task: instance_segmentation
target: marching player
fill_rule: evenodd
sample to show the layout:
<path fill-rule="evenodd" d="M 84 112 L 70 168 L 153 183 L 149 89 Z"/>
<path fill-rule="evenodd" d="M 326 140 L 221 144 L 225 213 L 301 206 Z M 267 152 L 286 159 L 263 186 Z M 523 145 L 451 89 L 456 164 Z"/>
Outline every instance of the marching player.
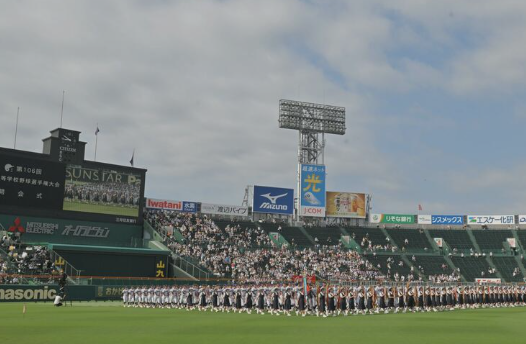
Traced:
<path fill-rule="evenodd" d="M 318 302 L 317 315 L 318 317 L 320 313 L 323 314 L 324 317 L 327 317 L 326 312 L 326 302 L 324 290 L 324 286 L 322 286 L 318 294 Z"/>
<path fill-rule="evenodd" d="M 359 312 L 363 315 L 367 314 L 366 313 L 365 300 L 365 291 L 364 287 L 358 287 L 357 299 L 358 305 L 358 312 Z"/>
<path fill-rule="evenodd" d="M 370 287 L 367 289 L 366 298 L 367 296 L 366 303 L 366 312 L 369 312 L 372 316 L 373 312 L 374 296 L 374 287 Z"/>
<path fill-rule="evenodd" d="M 333 287 L 329 287 L 328 290 L 328 304 L 327 315 L 335 315 L 336 306 L 335 303 L 335 291 Z"/>
<path fill-rule="evenodd" d="M 348 316 L 347 301 L 347 291 L 344 289 L 346 288 L 341 288 L 339 292 L 339 301 L 338 315 L 342 314 L 343 312 L 344 316 Z"/>
<path fill-rule="evenodd" d="M 123 306 L 125 307 L 129 307 L 128 300 L 128 288 L 126 287 L 124 288 L 123 288 L 122 292 Z"/>

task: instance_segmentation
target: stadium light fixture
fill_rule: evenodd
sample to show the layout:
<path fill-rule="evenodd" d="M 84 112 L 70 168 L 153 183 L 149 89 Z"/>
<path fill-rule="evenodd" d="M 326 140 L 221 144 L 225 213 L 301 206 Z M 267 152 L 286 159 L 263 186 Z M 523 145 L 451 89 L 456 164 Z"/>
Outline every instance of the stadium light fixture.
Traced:
<path fill-rule="evenodd" d="M 301 175 L 300 168 L 302 164 L 307 164 L 324 165 L 325 134 L 329 134 L 344 135 L 346 131 L 345 120 L 345 107 L 335 106 L 288 100 L 283 99 L 279 101 L 279 128 L 296 130 L 299 132 L 298 151 L 298 160 L 297 189 L 299 194 L 301 183 Z M 299 221 L 299 210 L 296 214 Z"/>
<path fill-rule="evenodd" d="M 345 108 L 341 107 L 319 104 L 288 100 L 280 100 L 279 107 L 279 124 L 280 128 L 298 130 L 303 132 L 324 133 L 340 135 L 344 135 L 346 130 L 345 121 Z"/>

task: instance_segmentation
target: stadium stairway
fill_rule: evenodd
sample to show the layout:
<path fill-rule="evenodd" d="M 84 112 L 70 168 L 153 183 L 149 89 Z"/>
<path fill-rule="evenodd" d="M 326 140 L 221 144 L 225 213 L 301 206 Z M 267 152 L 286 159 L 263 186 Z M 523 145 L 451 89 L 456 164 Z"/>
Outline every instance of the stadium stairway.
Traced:
<path fill-rule="evenodd" d="M 520 269 L 522 274 L 526 277 L 526 270 L 522 260 L 520 256 L 515 256 L 515 259 L 519 268 Z"/>
<path fill-rule="evenodd" d="M 458 270 L 452 259 L 449 257 L 450 256 L 446 254 L 442 256 L 448 264 L 454 271 L 458 271 Z M 461 274 L 460 273 L 460 277 L 462 281 L 463 282 L 467 282 L 467 279 Z"/>
<path fill-rule="evenodd" d="M 411 263 L 419 272 L 421 267 L 424 270 L 423 278 L 427 280 L 429 275 L 433 275 L 450 274 L 453 272 L 453 269 L 449 263 L 443 258 L 445 257 L 441 255 L 431 254 L 423 254 L 419 255 L 415 255 L 415 259 L 414 263 L 411 258 Z M 443 267 L 444 263 L 446 266 L 445 270 Z"/>
<path fill-rule="evenodd" d="M 283 246 L 290 246 L 290 243 L 278 232 L 269 232 L 267 233 L 271 241 L 279 248 L 280 248 Z"/>
<path fill-rule="evenodd" d="M 522 252 L 524 252 L 524 247 L 521 242 L 520 240 L 519 233 L 518 235 L 519 231 L 517 230 L 512 230 L 513 237 L 515 238 L 516 242 L 516 250 Z"/>
<path fill-rule="evenodd" d="M 356 251 L 360 254 L 364 253 L 363 252 L 362 248 L 352 237 L 344 228 L 340 227 L 339 229 L 341 230 L 342 234 L 341 242 L 343 246 L 349 249 Z M 344 240 L 344 237 L 348 237 L 349 239 L 348 241 Z"/>
<path fill-rule="evenodd" d="M 51 260 L 54 262 L 54 266 L 56 271 L 61 273 L 66 271 L 68 283 L 76 285 L 81 284 L 85 281 L 80 279 L 81 271 L 77 269 L 71 264 L 68 262 L 54 250 L 50 249 Z"/>
<path fill-rule="evenodd" d="M 449 251 L 458 250 L 458 252 L 468 252 L 472 249 L 475 249 L 472 240 L 466 230 L 457 230 L 435 229 L 430 229 L 426 231 L 428 231 L 431 238 L 442 238 L 445 244 L 446 251 L 449 247 Z"/>
<path fill-rule="evenodd" d="M 518 242 L 519 246 L 526 250 L 526 231 L 524 230 L 520 230 L 516 231 L 513 232 L 515 232 L 515 236 L 518 240 Z"/>
<path fill-rule="evenodd" d="M 507 256 L 499 257 L 495 256 L 491 258 L 492 263 L 496 266 L 497 270 L 506 282 L 522 282 L 524 278 L 522 271 L 518 274 L 514 276 L 513 275 L 514 270 L 518 267 L 520 268 L 517 261 L 516 261 L 515 257 Z"/>
<path fill-rule="evenodd" d="M 476 252 L 482 252 L 479 245 L 478 244 L 476 239 L 474 235 L 473 234 L 471 229 L 466 229 L 466 231 L 472 242 L 474 249 L 475 247 Z"/>
<path fill-rule="evenodd" d="M 439 253 L 440 249 L 433 238 L 431 236 L 428 230 L 424 230 L 424 233 L 428 239 L 428 240 L 431 245 L 432 250 Z"/>
<path fill-rule="evenodd" d="M 476 278 L 495 278 L 497 275 L 487 273 L 490 267 L 485 257 L 457 256 L 453 256 L 452 260 L 456 267 L 460 268 L 460 274 L 465 278 L 466 282 L 474 282 Z M 481 274 L 484 273 L 484 275 Z"/>
<path fill-rule="evenodd" d="M 407 255 L 403 254 L 401 254 L 401 257 L 402 259 L 409 268 L 412 269 L 413 272 L 415 276 L 419 276 L 422 277 L 423 280 L 427 280 L 425 276 L 426 275 L 421 274 L 421 273 L 416 266 L 413 265 L 412 260 L 408 259 Z"/>
<path fill-rule="evenodd" d="M 432 251 L 432 246 L 427 236 L 422 229 L 408 228 L 394 228 L 392 229 L 385 229 L 385 231 L 390 237 L 402 252 L 413 253 L 427 253 Z"/>
<path fill-rule="evenodd" d="M 299 228 L 299 229 L 312 244 L 314 245 L 316 244 L 313 237 L 308 233 L 304 227 L 301 226 L 297 228 Z"/>
<path fill-rule="evenodd" d="M 389 234 L 386 229 L 387 228 L 380 228 L 381 233 L 387 238 L 389 239 L 390 244 L 394 247 L 396 247 L 400 252 L 400 247 L 398 245 Z"/>
<path fill-rule="evenodd" d="M 504 280 L 502 273 L 500 271 L 494 263 L 490 256 L 488 255 L 487 254 L 485 258 L 489 265 L 492 269 L 495 269 L 496 278 L 500 278 Z"/>
<path fill-rule="evenodd" d="M 341 242 L 342 231 L 337 227 L 308 227 L 304 228 L 310 237 L 318 238 L 320 245 L 336 245 Z"/>
<path fill-rule="evenodd" d="M 170 271 L 171 275 L 177 278 L 182 278 L 197 281 L 201 279 L 207 279 L 211 274 L 207 272 L 200 267 L 192 263 L 172 252 L 171 256 L 174 262 L 169 264 L 172 271 Z"/>

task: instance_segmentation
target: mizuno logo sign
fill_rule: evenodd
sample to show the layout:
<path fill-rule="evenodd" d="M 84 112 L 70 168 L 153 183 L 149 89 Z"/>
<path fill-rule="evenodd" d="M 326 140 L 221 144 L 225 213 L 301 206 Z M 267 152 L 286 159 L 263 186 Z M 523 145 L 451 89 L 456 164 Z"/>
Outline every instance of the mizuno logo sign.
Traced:
<path fill-rule="evenodd" d="M 264 194 L 263 194 L 259 196 L 267 198 L 270 201 L 272 205 L 275 205 L 277 200 L 280 198 L 287 196 L 288 193 L 282 194 L 283 195 L 271 196 L 271 194 L 270 193 Z"/>

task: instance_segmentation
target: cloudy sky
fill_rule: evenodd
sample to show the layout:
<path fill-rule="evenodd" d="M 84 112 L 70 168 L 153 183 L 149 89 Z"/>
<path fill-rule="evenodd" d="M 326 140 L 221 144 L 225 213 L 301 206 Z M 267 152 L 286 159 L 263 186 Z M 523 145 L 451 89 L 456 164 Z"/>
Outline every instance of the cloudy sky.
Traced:
<path fill-rule="evenodd" d="M 526 127 L 526 6 L 525 0 L 465 0 L 329 1 L 325 0 L 121 1 L 19 1 L 1 2 L 0 13 L 0 146 L 12 148 L 17 107 L 21 107 L 17 149 L 41 152 L 41 139 L 60 124 L 61 97 L 65 89 L 64 127 L 82 131 L 81 139 L 87 142 L 87 159 L 93 159 L 96 124 L 100 125 L 97 160 L 126 165 L 135 147 L 136 166 L 148 168 L 146 190 L 147 197 L 241 204 L 245 186 L 252 184 L 295 187 L 297 132 L 278 128 L 278 99 L 290 99 L 344 106 L 347 114 L 347 135 L 326 137 L 327 186 L 328 190 L 367 192 L 373 196 L 373 212 L 416 213 L 419 202 L 427 213 L 526 213 L 526 139 L 522 137 Z"/>

